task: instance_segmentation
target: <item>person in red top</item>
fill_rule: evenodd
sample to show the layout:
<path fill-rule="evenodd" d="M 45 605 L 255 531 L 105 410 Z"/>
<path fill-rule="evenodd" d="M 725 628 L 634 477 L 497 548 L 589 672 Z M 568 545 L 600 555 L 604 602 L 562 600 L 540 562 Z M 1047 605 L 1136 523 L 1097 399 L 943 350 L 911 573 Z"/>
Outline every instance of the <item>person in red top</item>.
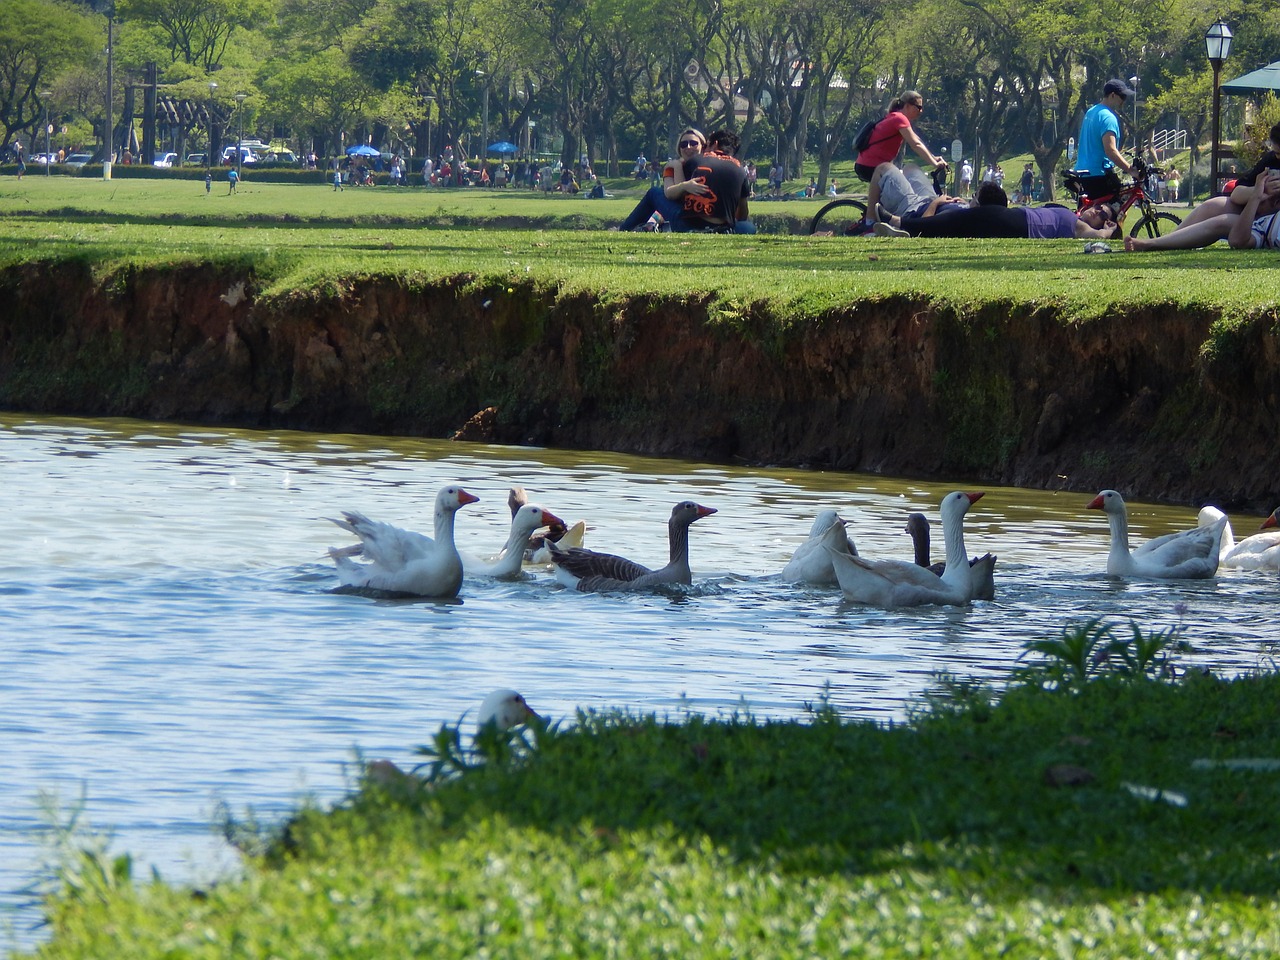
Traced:
<path fill-rule="evenodd" d="M 946 160 L 933 154 L 912 127 L 912 121 L 919 118 L 924 109 L 923 96 L 915 90 L 906 90 L 891 102 L 889 112 L 873 130 L 868 148 L 857 155 L 854 168 L 857 176 L 869 184 L 867 221 L 875 223 L 875 213 L 880 197 L 880 179 L 888 168 L 892 168 L 900 148 L 905 144 L 921 157 L 928 168 L 943 170 L 947 167 Z"/>

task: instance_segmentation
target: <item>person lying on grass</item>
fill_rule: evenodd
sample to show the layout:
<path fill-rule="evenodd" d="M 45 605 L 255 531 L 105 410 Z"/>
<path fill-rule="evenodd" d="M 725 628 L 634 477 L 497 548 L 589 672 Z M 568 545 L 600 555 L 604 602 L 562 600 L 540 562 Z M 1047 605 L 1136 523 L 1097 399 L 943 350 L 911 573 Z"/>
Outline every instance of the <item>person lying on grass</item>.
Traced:
<path fill-rule="evenodd" d="M 985 202 L 967 209 L 942 211 L 931 217 L 884 217 L 873 227 L 878 236 L 908 237 L 1063 239 L 1107 239 L 1116 235 L 1118 228 L 1114 220 L 1115 212 L 1112 204 L 1102 203 L 1087 208 L 1078 215 L 1069 208 L 1054 205 L 1039 207 L 1007 207 L 1007 198 L 1000 190 L 1004 203 Z"/>
<path fill-rule="evenodd" d="M 1269 170 L 1262 176 L 1240 212 L 1224 212 L 1206 219 L 1184 223 L 1169 234 L 1153 238 L 1128 238 L 1125 242 L 1126 251 L 1185 249 L 1205 247 L 1225 238 L 1233 249 L 1280 248 L 1280 216 L 1276 215 L 1280 207 L 1280 170 Z"/>

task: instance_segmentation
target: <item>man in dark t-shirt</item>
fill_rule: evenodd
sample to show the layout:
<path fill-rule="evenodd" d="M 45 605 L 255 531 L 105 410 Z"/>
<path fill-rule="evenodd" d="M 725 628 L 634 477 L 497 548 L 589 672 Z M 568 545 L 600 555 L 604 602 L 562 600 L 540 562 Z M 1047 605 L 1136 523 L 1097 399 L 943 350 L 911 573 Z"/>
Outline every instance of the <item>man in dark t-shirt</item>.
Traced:
<path fill-rule="evenodd" d="M 690 229 L 696 230 L 705 227 L 722 228 L 734 233 L 740 220 L 746 223 L 746 202 L 750 195 L 745 169 L 733 158 L 714 154 L 703 154 L 693 161 L 692 179 L 707 188 L 705 193 L 690 193 L 685 195 L 681 217 Z"/>

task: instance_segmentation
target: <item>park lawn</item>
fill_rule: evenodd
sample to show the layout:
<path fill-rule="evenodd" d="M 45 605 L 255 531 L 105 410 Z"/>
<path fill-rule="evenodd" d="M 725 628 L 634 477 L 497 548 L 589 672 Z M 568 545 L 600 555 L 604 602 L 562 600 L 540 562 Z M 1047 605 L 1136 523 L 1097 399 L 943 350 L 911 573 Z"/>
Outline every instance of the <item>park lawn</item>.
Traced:
<path fill-rule="evenodd" d="M 307 807 L 284 826 L 227 818 L 227 832 L 252 852 L 242 876 L 202 890 L 131 880 L 128 862 L 85 844 L 62 865 L 63 891 L 48 902 L 53 940 L 36 952 L 47 958 L 398 957 L 677 957 L 686 958 L 901 957 L 992 958 L 1268 957 L 1280 954 L 1280 863 L 1273 803 L 1280 780 L 1280 677 L 1265 673 L 1225 683 L 1198 675 L 1181 681 L 1114 675 L 1075 682 L 1016 682 L 1003 693 L 946 680 L 907 723 L 846 722 L 820 703 L 806 721 L 581 714 L 572 725 L 479 739 L 482 762 L 456 745 L 469 737 L 444 727 L 426 752 L 425 781 L 385 771 L 359 779 L 347 800 L 328 810 Z"/>
<path fill-rule="evenodd" d="M 111 181 L 30 177 L 0 182 L 0 265 L 66 259 L 87 262 L 106 274 L 122 265 L 167 267 L 198 261 L 254 271 L 263 297 L 320 288 L 354 278 L 397 275 L 417 284 L 462 276 L 505 285 L 518 296 L 525 284 L 552 285 L 562 292 L 589 291 L 604 297 L 644 294 L 707 298 L 715 314 L 730 318 L 761 307 L 785 322 L 806 319 L 859 302 L 910 295 L 967 312 L 995 305 L 1054 310 L 1069 320 L 1102 317 L 1120 305 L 1165 311 L 1197 308 L 1232 317 L 1273 308 L 1280 283 L 1280 261 L 1273 251 L 1232 251 L 1221 244 L 1209 250 L 1127 255 L 1085 255 L 1079 241 L 908 240 L 769 234 L 750 236 L 623 234 L 606 230 L 630 209 L 631 199 L 589 200 L 517 192 L 367 188 L 335 194 L 330 187 L 249 183 L 234 197 L 181 181 L 147 180 Z M 818 200 L 757 204 L 758 208 L 800 209 L 802 222 L 818 207 Z"/>

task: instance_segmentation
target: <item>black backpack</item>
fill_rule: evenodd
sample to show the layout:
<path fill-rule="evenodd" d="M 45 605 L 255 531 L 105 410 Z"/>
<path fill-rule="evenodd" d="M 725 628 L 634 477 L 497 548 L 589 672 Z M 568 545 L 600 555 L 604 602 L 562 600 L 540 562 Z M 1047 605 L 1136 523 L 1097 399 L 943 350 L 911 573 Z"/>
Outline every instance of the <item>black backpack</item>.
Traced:
<path fill-rule="evenodd" d="M 875 128 L 881 119 L 872 119 L 865 122 L 854 137 L 853 144 L 856 151 L 860 153 L 868 149 L 871 145 L 871 139 Z"/>
<path fill-rule="evenodd" d="M 860 153 L 868 149 L 875 143 L 890 139 L 898 134 L 897 129 L 889 135 L 873 141 L 872 136 L 876 127 L 885 117 L 880 117 L 866 121 L 859 129 L 853 140 L 853 146 L 856 152 Z"/>

